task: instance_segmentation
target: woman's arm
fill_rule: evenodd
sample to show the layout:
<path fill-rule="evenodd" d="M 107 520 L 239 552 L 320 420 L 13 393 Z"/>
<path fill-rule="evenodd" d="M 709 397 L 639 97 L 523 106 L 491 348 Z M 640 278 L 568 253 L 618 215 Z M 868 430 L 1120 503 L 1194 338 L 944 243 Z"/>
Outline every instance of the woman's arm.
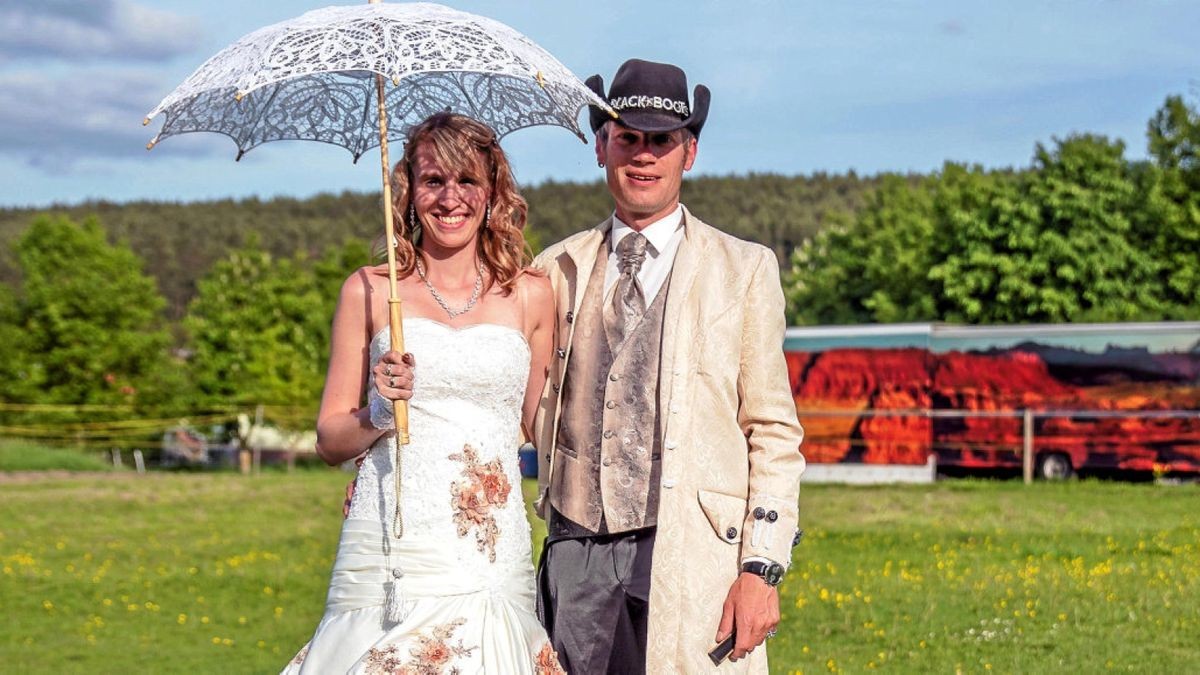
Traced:
<path fill-rule="evenodd" d="M 370 271 L 361 269 L 350 276 L 342 286 L 332 325 L 330 362 L 317 421 L 317 453 L 327 464 L 335 465 L 360 455 L 387 430 L 372 425 L 369 406 L 363 405 L 368 383 L 369 353 L 374 324 L 371 302 Z M 390 398 L 409 398 L 411 394 L 412 373 L 410 367 L 401 363 L 400 354 L 389 353 L 376 369 L 381 371 L 389 362 L 398 388 L 380 390 Z"/>
<path fill-rule="evenodd" d="M 555 347 L 556 314 L 553 293 L 549 279 L 541 275 L 527 273 L 522 280 L 526 294 L 523 300 L 525 315 L 526 336 L 531 350 L 530 370 L 522 410 L 522 426 L 527 436 L 531 433 L 548 374 L 548 369 Z M 534 438 L 527 438 L 532 443 Z"/>

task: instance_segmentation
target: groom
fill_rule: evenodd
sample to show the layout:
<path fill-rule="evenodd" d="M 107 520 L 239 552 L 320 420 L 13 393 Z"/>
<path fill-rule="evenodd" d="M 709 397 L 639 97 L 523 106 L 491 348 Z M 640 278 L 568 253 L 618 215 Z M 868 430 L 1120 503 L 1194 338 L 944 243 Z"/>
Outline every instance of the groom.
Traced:
<path fill-rule="evenodd" d="M 620 66 L 607 93 L 598 75 L 587 83 L 619 113 L 617 120 L 592 109 L 596 157 L 605 174 L 616 212 L 602 223 L 545 250 L 534 263 L 548 272 L 558 304 L 558 343 L 535 429 L 539 462 L 539 514 L 547 519 L 549 534 L 539 571 L 539 612 L 565 668 L 572 673 L 695 672 L 714 668 L 707 652 L 735 633 L 731 657 L 745 671 L 766 672 L 766 650 L 756 650 L 780 620 L 777 586 L 786 568 L 797 529 L 799 479 L 805 464 L 799 449 L 802 433 L 791 397 L 782 347 L 786 319 L 776 257 L 768 248 L 731 237 L 699 220 L 678 202 L 682 177 L 692 167 L 709 106 L 710 90 L 698 85 L 690 103 L 685 73 L 675 66 L 634 59 Z"/>

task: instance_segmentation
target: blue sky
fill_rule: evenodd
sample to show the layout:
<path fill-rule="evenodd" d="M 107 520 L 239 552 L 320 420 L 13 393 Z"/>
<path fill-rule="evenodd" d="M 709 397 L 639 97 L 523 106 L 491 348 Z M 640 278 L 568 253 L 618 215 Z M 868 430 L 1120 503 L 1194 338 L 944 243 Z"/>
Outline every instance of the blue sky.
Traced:
<path fill-rule="evenodd" d="M 628 56 L 675 62 L 714 93 L 695 171 L 706 174 L 931 171 L 948 159 L 998 167 L 1027 165 L 1036 143 L 1084 130 L 1122 139 L 1131 158 L 1145 156 L 1145 123 L 1169 94 L 1183 94 L 1195 105 L 1200 94 L 1200 2 L 1125 1 L 883 2 L 784 0 L 732 0 L 568 2 L 563 0 L 466 0 L 443 3 L 500 20 L 531 37 L 579 75 L 611 74 Z M 247 32 L 328 4 L 317 0 L 6 0 L 0 8 L 0 207 L 70 203 L 90 198 L 186 201 L 240 196 L 306 196 L 323 191 L 379 189 L 378 155 L 367 155 L 356 167 L 342 148 L 296 142 L 272 143 L 254 150 L 235 165 L 233 143 L 217 135 L 169 138 L 151 153 L 143 148 L 161 121 L 143 129 L 141 117 L 208 57 Z M 561 128 L 539 128 L 517 132 L 503 139 L 521 183 L 600 177 L 590 149 Z"/>

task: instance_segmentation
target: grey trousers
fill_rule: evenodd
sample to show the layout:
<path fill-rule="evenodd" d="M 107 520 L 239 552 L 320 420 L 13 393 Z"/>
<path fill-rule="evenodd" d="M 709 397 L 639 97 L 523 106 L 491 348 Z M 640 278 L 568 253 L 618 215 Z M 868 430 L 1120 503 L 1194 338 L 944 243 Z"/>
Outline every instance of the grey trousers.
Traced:
<path fill-rule="evenodd" d="M 544 547 L 538 573 L 538 613 L 564 668 L 573 675 L 645 673 L 650 576 L 655 530 L 650 528 L 626 533 L 555 539 L 551 538 Z"/>

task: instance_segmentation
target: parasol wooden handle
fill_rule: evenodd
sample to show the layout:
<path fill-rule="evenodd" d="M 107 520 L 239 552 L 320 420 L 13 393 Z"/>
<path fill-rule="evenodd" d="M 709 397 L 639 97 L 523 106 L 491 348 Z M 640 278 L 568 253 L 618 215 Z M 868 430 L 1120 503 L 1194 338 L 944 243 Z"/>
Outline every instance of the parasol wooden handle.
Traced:
<path fill-rule="evenodd" d="M 398 298 L 389 298 L 389 322 L 391 342 L 391 350 L 403 354 L 405 350 L 402 323 L 402 301 Z M 408 432 L 408 402 L 404 400 L 393 400 L 393 411 L 397 434 L 397 443 L 402 444 L 408 444 L 410 440 Z"/>
<path fill-rule="evenodd" d="M 376 74 L 382 173 L 382 187 L 385 228 L 385 246 L 387 253 L 389 292 L 389 325 L 392 350 L 404 354 L 404 343 L 402 319 L 402 302 L 398 295 L 395 250 L 395 231 L 393 217 L 390 168 L 388 154 L 387 112 L 385 102 L 385 85 L 383 75 Z M 393 412 L 396 426 L 397 442 L 402 445 L 409 443 L 408 424 L 408 403 L 403 400 L 395 400 L 393 404 Z"/>

